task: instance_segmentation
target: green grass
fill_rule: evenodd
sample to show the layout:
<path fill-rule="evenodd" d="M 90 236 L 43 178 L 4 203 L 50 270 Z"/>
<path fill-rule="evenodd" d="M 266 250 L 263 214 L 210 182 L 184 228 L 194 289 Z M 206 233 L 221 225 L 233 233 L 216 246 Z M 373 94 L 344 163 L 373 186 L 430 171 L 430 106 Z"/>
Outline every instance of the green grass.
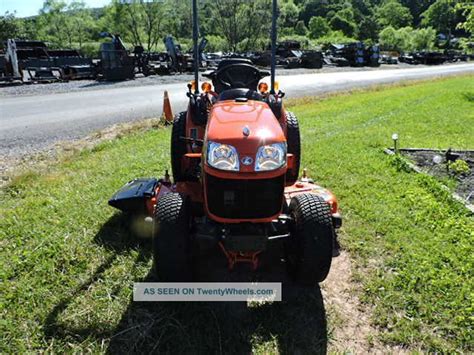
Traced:
<path fill-rule="evenodd" d="M 369 268 L 368 274 L 361 270 L 361 278 L 365 285 L 364 301 L 375 307 L 374 321 L 383 331 L 383 339 L 396 344 L 420 345 L 427 349 L 447 351 L 473 349 L 473 313 L 474 221 L 463 208 L 454 202 L 433 178 L 404 171 L 396 161 L 382 154 L 382 148 L 391 145 L 391 133 L 398 133 L 402 147 L 420 147 L 472 149 L 474 133 L 474 104 L 465 97 L 467 92 L 474 93 L 474 83 L 472 76 L 418 84 L 411 86 L 332 98 L 313 105 L 307 105 L 293 109 L 301 118 L 304 147 L 304 161 L 319 181 L 331 187 L 339 198 L 344 216 L 344 244 L 358 258 L 359 264 Z"/>
<path fill-rule="evenodd" d="M 132 282 L 148 279 L 151 263 L 149 245 L 133 238 L 122 217 L 105 203 L 111 194 L 125 182 L 137 176 L 160 176 L 169 165 L 169 129 L 157 129 L 144 133 L 134 134 L 97 146 L 54 166 L 47 173 L 23 175 L 0 192 L 1 301 L 0 306 L 0 352 L 53 351 L 110 351 L 219 352 L 234 349 L 244 352 L 314 352 L 324 347 L 334 321 L 330 314 L 327 325 L 319 292 L 298 294 L 300 302 L 254 307 L 219 304 L 138 304 L 131 302 Z M 344 218 L 342 242 L 355 258 L 363 288 L 362 299 L 370 307 L 374 307 L 374 323 L 380 327 L 382 339 L 389 343 L 417 347 L 432 351 L 473 351 L 473 319 L 474 221 L 465 210 L 451 199 L 435 179 L 405 171 L 397 161 L 383 154 L 382 149 L 391 144 L 391 133 L 398 132 L 402 147 L 472 148 L 474 133 L 473 77 L 468 76 L 332 97 L 322 100 L 302 100 L 291 108 L 300 118 L 303 143 L 303 164 L 317 181 L 333 190 L 339 198 Z"/>

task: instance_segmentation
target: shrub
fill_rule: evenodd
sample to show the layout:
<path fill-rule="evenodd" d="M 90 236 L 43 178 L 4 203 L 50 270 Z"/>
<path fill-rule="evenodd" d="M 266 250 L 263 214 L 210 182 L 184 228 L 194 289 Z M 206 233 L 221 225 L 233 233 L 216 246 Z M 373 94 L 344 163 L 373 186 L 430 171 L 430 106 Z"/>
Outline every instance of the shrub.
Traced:
<path fill-rule="evenodd" d="M 415 50 L 429 50 L 433 49 L 436 39 L 436 32 L 433 28 L 429 27 L 427 28 L 423 28 L 412 31 L 412 36 L 411 40 L 412 48 Z"/>
<path fill-rule="evenodd" d="M 470 168 L 468 164 L 465 160 L 459 159 L 455 160 L 457 161 L 451 162 L 449 164 L 449 170 L 457 176 L 463 175 L 467 175 L 470 171 Z"/>
<path fill-rule="evenodd" d="M 208 43 L 206 47 L 206 51 L 211 52 L 215 52 L 224 51 L 228 50 L 228 44 L 225 38 L 215 35 L 210 35 L 205 37 L 208 41 Z"/>
<path fill-rule="evenodd" d="M 432 28 L 414 29 L 410 27 L 405 27 L 398 29 L 394 29 L 392 26 L 388 26 L 381 31 L 379 35 L 379 41 L 383 50 L 409 51 L 416 50 L 431 50 L 434 46 L 436 38 L 436 31 Z"/>
<path fill-rule="evenodd" d="M 308 31 L 308 28 L 305 26 L 304 21 L 298 21 L 298 22 L 295 27 L 295 33 L 298 35 L 306 36 Z"/>
<path fill-rule="evenodd" d="M 323 47 L 332 43 L 342 43 L 340 44 L 350 43 L 355 41 L 357 40 L 353 38 L 345 35 L 343 32 L 339 31 L 331 31 L 331 32 L 327 34 L 327 35 L 317 39 L 317 40 L 313 41 L 314 44 L 323 46 Z"/>
<path fill-rule="evenodd" d="M 80 50 L 80 52 L 84 57 L 97 58 L 99 57 L 99 50 L 100 44 L 96 43 L 86 43 L 88 44 L 84 44 Z"/>

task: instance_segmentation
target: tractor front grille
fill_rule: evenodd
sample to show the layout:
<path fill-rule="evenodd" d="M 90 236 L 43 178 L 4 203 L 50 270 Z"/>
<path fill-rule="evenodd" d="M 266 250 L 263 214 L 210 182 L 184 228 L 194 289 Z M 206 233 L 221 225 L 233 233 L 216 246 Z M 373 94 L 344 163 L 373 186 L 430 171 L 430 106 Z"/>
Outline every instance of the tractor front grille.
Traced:
<path fill-rule="evenodd" d="M 275 178 L 265 179 L 222 179 L 206 174 L 206 188 L 208 208 L 211 213 L 221 218 L 236 219 L 248 219 L 267 218 L 279 213 L 282 207 L 284 187 L 284 175 Z"/>

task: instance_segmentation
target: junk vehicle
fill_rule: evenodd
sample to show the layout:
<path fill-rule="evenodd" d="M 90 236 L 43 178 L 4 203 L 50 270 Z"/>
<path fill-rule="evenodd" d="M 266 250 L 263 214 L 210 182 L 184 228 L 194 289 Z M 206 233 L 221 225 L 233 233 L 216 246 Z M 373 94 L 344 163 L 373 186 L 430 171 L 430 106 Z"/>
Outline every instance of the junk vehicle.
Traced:
<path fill-rule="evenodd" d="M 82 57 L 77 50 L 67 49 L 50 49 L 43 41 L 36 41 L 9 39 L 6 41 L 5 62 L 5 76 L 25 82 L 49 82 L 53 81 L 92 78 L 96 76 L 96 69 L 91 58 Z"/>

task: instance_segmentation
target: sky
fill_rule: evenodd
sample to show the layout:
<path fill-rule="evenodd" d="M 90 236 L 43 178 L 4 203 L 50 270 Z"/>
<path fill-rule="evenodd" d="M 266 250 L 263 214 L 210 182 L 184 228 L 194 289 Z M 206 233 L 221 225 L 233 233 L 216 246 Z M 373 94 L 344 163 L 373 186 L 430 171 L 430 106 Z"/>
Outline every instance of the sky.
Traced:
<path fill-rule="evenodd" d="M 26 17 L 30 16 L 37 15 L 43 4 L 44 0 L 0 0 L 0 15 L 2 15 L 7 11 L 11 12 L 16 11 L 16 17 Z M 87 6 L 93 8 L 97 7 L 101 7 L 110 3 L 110 0 L 84 0 Z M 70 3 L 71 1 L 65 0 L 65 2 Z"/>

